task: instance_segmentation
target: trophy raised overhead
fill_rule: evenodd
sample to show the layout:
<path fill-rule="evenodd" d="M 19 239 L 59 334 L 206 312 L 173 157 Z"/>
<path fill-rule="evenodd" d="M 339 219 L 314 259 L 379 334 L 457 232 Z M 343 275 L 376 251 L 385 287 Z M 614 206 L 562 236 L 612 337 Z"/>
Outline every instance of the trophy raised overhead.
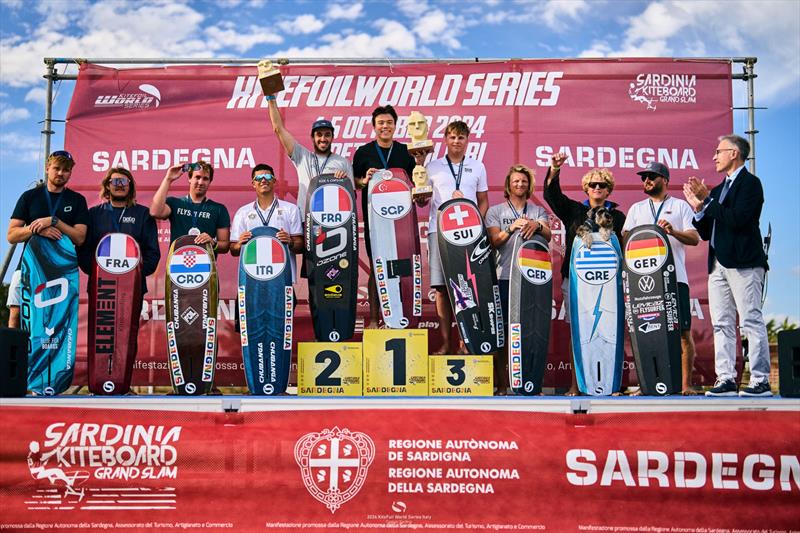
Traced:
<path fill-rule="evenodd" d="M 408 131 L 412 142 L 407 143 L 408 152 L 413 157 L 419 154 L 427 154 L 433 151 L 433 142 L 427 138 L 428 134 L 429 128 L 426 118 L 418 111 L 413 111 L 408 118 Z M 427 172 L 424 166 L 418 165 L 414 168 L 412 176 L 415 186 L 412 192 L 412 196 L 415 201 L 424 201 L 432 195 L 432 187 L 428 178 Z"/>
<path fill-rule="evenodd" d="M 274 67 L 271 61 L 264 59 L 257 64 L 259 81 L 261 85 L 263 93 L 266 96 L 273 95 L 284 90 L 284 83 L 280 71 Z"/>

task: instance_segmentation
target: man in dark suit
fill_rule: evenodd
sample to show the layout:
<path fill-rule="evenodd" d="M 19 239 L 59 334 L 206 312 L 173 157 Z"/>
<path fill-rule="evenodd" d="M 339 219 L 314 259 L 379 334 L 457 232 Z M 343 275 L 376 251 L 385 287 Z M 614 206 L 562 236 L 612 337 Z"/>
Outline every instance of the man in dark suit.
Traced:
<path fill-rule="evenodd" d="M 759 224 L 764 199 L 762 183 L 744 167 L 750 150 L 749 142 L 736 134 L 719 137 L 719 144 L 714 157 L 716 171 L 726 173 L 726 179 L 710 191 L 701 180 L 692 176 L 684 186 L 684 195 L 695 212 L 693 223 L 703 240 L 709 241 L 708 267 L 709 271 L 708 289 L 710 313 L 714 332 L 716 384 L 705 394 L 709 396 L 732 396 L 737 394 L 735 362 L 736 352 L 736 314 L 739 313 L 743 334 L 748 338 L 751 378 L 748 386 L 739 391 L 740 396 L 771 396 L 769 381 L 770 363 L 767 332 L 762 313 L 762 294 L 767 266 Z"/>

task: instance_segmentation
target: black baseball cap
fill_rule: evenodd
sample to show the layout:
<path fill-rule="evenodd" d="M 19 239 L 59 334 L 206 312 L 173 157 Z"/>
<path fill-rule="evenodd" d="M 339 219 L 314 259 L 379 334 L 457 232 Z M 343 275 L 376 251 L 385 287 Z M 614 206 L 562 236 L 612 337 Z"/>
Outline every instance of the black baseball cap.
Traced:
<path fill-rule="evenodd" d="M 333 132 L 335 132 L 332 122 L 326 119 L 319 119 L 313 123 L 311 131 L 312 135 L 317 129 L 329 129 Z"/>
<path fill-rule="evenodd" d="M 642 176 L 651 174 L 655 174 L 661 176 L 667 180 L 670 180 L 669 170 L 666 166 L 661 163 L 655 161 L 651 161 L 644 170 L 637 172 L 638 175 Z"/>

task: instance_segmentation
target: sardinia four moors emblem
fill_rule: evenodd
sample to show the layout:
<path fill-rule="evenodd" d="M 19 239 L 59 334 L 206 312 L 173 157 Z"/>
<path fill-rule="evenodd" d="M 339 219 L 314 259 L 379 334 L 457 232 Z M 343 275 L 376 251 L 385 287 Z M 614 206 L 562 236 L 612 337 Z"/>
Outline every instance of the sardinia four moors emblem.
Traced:
<path fill-rule="evenodd" d="M 368 469 L 375 457 L 375 447 L 371 438 L 363 433 L 336 427 L 303 435 L 296 443 L 294 451 L 295 459 L 299 466 L 304 484 L 313 497 L 325 505 L 333 513 L 358 493 L 366 480 Z"/>

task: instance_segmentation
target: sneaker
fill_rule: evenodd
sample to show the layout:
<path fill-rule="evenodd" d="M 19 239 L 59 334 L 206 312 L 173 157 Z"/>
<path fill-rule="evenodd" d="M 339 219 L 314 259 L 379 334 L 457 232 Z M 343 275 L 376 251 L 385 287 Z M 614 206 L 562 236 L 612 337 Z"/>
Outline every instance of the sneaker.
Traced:
<path fill-rule="evenodd" d="M 765 380 L 766 381 L 755 382 L 751 381 L 749 385 L 741 390 L 739 393 L 740 396 L 758 396 L 763 397 L 772 396 L 772 394 L 769 382 Z"/>
<path fill-rule="evenodd" d="M 714 387 L 705 392 L 705 396 L 737 396 L 737 386 L 733 380 L 717 380 Z"/>

